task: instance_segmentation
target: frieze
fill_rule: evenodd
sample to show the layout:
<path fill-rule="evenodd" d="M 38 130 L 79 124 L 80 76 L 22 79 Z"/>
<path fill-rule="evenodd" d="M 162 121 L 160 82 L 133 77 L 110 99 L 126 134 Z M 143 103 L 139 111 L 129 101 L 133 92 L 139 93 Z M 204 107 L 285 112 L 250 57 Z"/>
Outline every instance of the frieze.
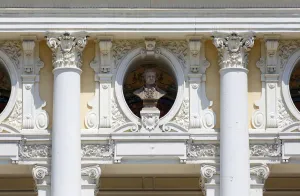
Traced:
<path fill-rule="evenodd" d="M 283 68 L 285 67 L 289 57 L 300 48 L 300 41 L 298 40 L 281 40 L 280 42 L 279 40 L 279 45 L 278 54 L 280 58 L 280 68 L 284 69 Z"/>
<path fill-rule="evenodd" d="M 81 146 L 81 150 L 82 158 L 112 158 L 114 154 L 113 151 L 113 145 L 111 144 L 82 144 Z"/>
<path fill-rule="evenodd" d="M 193 158 L 210 157 L 215 157 L 219 156 L 219 145 L 213 144 L 189 144 L 187 148 L 187 155 L 189 158 Z"/>
<path fill-rule="evenodd" d="M 47 158 L 51 157 L 51 145 L 49 144 L 28 144 L 28 145 L 21 142 L 19 145 L 19 156 L 21 159 L 36 158 Z"/>
<path fill-rule="evenodd" d="M 19 41 L 5 41 L 0 43 L 0 50 L 1 50 L 6 54 L 7 54 L 12 61 L 18 69 L 19 67 L 20 69 L 20 59 L 22 55 L 22 49 L 21 42 Z"/>
<path fill-rule="evenodd" d="M 281 146 L 282 145 L 278 143 L 280 142 L 275 142 L 277 143 L 267 144 L 251 144 L 250 147 L 250 156 L 253 157 L 277 157 L 281 156 L 281 150 L 282 152 Z"/>
<path fill-rule="evenodd" d="M 281 128 L 285 127 L 291 124 L 296 121 L 297 121 L 286 109 L 284 102 L 280 99 L 278 99 L 278 105 L 277 103 L 278 111 L 278 120 L 277 118 L 278 123 L 278 127 Z"/>
<path fill-rule="evenodd" d="M 22 128 L 22 100 L 20 99 L 18 99 L 11 114 L 3 123 L 11 126 L 19 130 Z"/>

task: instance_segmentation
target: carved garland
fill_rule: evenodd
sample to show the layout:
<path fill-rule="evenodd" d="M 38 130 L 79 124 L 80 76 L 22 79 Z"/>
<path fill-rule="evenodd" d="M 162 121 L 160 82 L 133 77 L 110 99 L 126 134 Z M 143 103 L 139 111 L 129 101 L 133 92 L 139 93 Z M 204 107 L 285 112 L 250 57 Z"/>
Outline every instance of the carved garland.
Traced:
<path fill-rule="evenodd" d="M 189 144 L 187 150 L 187 156 L 190 158 L 210 157 L 215 157 L 219 156 L 219 145 L 213 144 Z"/>

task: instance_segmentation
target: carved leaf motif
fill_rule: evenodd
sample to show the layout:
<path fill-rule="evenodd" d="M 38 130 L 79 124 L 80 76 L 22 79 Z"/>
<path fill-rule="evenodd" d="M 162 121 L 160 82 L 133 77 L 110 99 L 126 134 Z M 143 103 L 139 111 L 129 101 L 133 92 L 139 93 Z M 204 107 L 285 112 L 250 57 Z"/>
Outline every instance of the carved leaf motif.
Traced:
<path fill-rule="evenodd" d="M 11 114 L 3 123 L 7 124 L 16 128 L 17 129 L 21 129 L 22 127 L 22 100 L 18 99 L 20 100 L 17 100 L 13 110 Z"/>
<path fill-rule="evenodd" d="M 13 62 L 17 68 L 20 68 L 20 58 L 22 54 L 22 49 L 21 42 L 17 41 L 5 41 L 0 43 L 0 50 L 1 50 L 8 55 Z"/>
<path fill-rule="evenodd" d="M 20 144 L 19 147 L 19 157 L 23 159 L 26 158 L 46 158 L 51 157 L 51 145 L 40 144 L 28 145 Z"/>
<path fill-rule="evenodd" d="M 286 64 L 288 59 L 294 52 L 300 48 L 300 41 L 298 40 L 283 40 L 285 41 L 280 41 L 279 44 L 278 54 L 280 58 L 280 67 L 283 68 L 284 68 Z"/>
<path fill-rule="evenodd" d="M 278 122 L 278 127 L 281 128 L 282 128 L 291 124 L 295 121 L 297 120 L 286 110 L 286 109 L 285 105 L 281 99 L 278 99 L 278 120 L 277 118 Z"/>
<path fill-rule="evenodd" d="M 186 41 L 182 40 L 162 40 L 157 42 L 157 46 L 166 48 L 167 49 L 171 52 L 177 57 L 179 61 L 182 65 L 184 67 L 186 67 L 186 63 L 188 56 L 188 44 Z"/>
<path fill-rule="evenodd" d="M 81 146 L 82 152 L 82 157 L 87 157 L 92 158 L 90 157 L 105 158 L 112 158 L 113 156 L 113 148 L 111 144 L 96 144 L 98 145 L 92 144 L 85 144 Z"/>
<path fill-rule="evenodd" d="M 112 128 L 114 129 L 126 123 L 127 121 L 124 115 L 120 110 L 119 106 L 118 105 L 115 101 L 116 100 L 112 100 Z"/>
<path fill-rule="evenodd" d="M 281 145 L 277 143 L 273 144 L 260 144 L 250 145 L 250 156 L 251 156 L 258 157 L 256 156 L 265 157 L 276 157 L 281 155 Z"/>
<path fill-rule="evenodd" d="M 142 40 L 116 40 L 118 41 L 114 41 L 112 47 L 112 55 L 114 59 L 115 63 L 115 67 L 118 67 L 123 57 L 131 50 L 135 48 L 142 47 L 144 46 L 144 41 Z"/>
<path fill-rule="evenodd" d="M 189 126 L 189 100 L 187 97 L 183 102 L 180 109 L 178 113 L 175 117 L 173 121 L 175 123 L 180 125 L 186 129 L 188 130 Z"/>
<path fill-rule="evenodd" d="M 208 157 L 214 157 L 219 156 L 219 146 L 211 144 L 190 144 L 187 149 L 187 156 L 191 158 Z"/>

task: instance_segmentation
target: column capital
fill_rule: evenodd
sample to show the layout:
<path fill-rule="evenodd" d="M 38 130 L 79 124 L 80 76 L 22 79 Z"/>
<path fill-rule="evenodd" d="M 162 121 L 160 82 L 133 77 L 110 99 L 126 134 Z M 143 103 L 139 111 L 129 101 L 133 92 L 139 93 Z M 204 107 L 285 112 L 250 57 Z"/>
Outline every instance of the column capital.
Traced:
<path fill-rule="evenodd" d="M 82 52 L 85 47 L 87 43 L 87 35 L 84 33 L 75 33 L 71 35 L 70 33 L 66 32 L 62 34 L 52 33 L 50 33 L 46 36 L 47 42 L 48 47 L 53 51 L 53 60 L 52 58 L 54 69 L 59 68 L 81 68 L 82 64 L 82 60 L 81 58 Z"/>
<path fill-rule="evenodd" d="M 265 164 L 264 164 L 250 168 L 250 174 L 256 177 L 255 178 L 260 181 L 260 183 L 264 184 L 264 181 L 269 177 L 270 171 L 269 167 Z"/>
<path fill-rule="evenodd" d="M 221 68 L 246 68 L 247 60 L 247 52 L 250 51 L 254 44 L 255 35 L 251 32 L 238 34 L 236 33 L 221 33 L 217 32 L 213 34 L 213 44 L 215 45 L 219 52 L 219 56 L 220 64 Z"/>
<path fill-rule="evenodd" d="M 97 193 L 99 189 L 99 179 L 101 175 L 101 169 L 99 165 L 95 165 L 93 166 L 89 166 L 81 169 L 82 181 L 82 195 L 97 195 Z"/>

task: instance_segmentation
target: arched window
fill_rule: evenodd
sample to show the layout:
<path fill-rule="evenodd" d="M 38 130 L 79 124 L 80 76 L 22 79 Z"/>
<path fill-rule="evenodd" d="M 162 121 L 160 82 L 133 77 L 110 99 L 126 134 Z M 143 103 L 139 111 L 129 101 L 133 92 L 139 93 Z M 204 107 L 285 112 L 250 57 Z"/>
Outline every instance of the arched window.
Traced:
<path fill-rule="evenodd" d="M 9 75 L 4 65 L 0 64 L 0 113 L 2 113 L 2 112 L 6 106 L 9 100 L 9 99 L 11 92 L 11 83 Z"/>

